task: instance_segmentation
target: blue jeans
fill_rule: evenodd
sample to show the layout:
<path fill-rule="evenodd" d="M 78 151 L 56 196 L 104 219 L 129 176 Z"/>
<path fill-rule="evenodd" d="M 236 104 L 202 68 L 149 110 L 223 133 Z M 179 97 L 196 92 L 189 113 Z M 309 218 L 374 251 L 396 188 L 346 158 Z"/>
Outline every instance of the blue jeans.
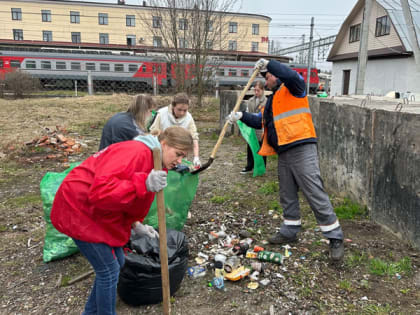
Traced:
<path fill-rule="evenodd" d="M 111 247 L 102 243 L 91 243 L 73 239 L 80 251 L 88 260 L 94 269 L 96 275 L 90 296 L 89 297 L 84 310 L 83 315 L 116 315 L 116 295 L 119 273 L 124 263 L 124 253 L 122 247 Z"/>

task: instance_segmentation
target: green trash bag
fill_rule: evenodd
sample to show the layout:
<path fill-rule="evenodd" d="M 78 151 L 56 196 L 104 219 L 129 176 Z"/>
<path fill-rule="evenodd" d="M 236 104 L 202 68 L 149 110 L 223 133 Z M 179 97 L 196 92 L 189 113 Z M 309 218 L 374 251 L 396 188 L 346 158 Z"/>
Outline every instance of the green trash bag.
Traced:
<path fill-rule="evenodd" d="M 57 231 L 51 223 L 50 218 L 51 209 L 55 194 L 65 177 L 74 167 L 78 166 L 81 162 L 71 164 L 70 168 L 61 173 L 48 172 L 41 181 L 41 196 L 43 203 L 44 217 L 47 224 L 46 229 L 46 234 L 44 242 L 44 246 L 43 261 L 47 262 L 65 257 L 75 253 L 79 250 L 71 238 Z M 189 172 L 181 173 L 174 171 L 168 171 L 168 185 L 164 190 L 166 217 L 166 225 L 168 229 L 181 230 L 185 224 L 190 206 L 195 196 L 198 184 L 198 174 L 191 175 Z M 149 224 L 156 228 L 158 227 L 157 207 L 155 199 L 144 221 L 145 224 Z M 187 161 L 183 161 L 183 164 L 192 164 Z"/>
<path fill-rule="evenodd" d="M 69 168 L 60 173 L 54 172 L 47 172 L 45 176 L 42 179 L 40 183 L 41 198 L 43 203 L 44 218 L 46 222 L 46 232 L 44 241 L 43 256 L 44 263 L 57 259 L 63 258 L 78 252 L 78 248 L 71 238 L 61 233 L 55 229 L 51 222 L 50 217 L 51 210 L 55 195 L 64 178 L 74 167 L 78 166 L 81 162 L 76 162 L 71 164 Z"/>
<path fill-rule="evenodd" d="M 263 158 L 262 156 L 258 154 L 260 147 L 256 134 L 254 129 L 249 127 L 242 122 L 241 121 L 237 121 L 238 126 L 240 131 L 242 135 L 249 145 L 253 154 L 254 162 L 253 177 L 260 176 L 264 175 L 266 170 Z"/>
<path fill-rule="evenodd" d="M 174 171 L 169 171 L 167 179 L 168 184 L 164 191 L 166 222 L 167 228 L 180 231 L 183 227 L 187 218 L 190 206 L 195 196 L 199 179 L 198 174 L 192 174 L 188 172 L 181 173 Z M 148 214 L 143 222 L 156 228 L 158 227 L 158 222 L 156 198 L 153 202 Z M 184 160 L 183 163 L 189 165 L 192 163 Z"/>

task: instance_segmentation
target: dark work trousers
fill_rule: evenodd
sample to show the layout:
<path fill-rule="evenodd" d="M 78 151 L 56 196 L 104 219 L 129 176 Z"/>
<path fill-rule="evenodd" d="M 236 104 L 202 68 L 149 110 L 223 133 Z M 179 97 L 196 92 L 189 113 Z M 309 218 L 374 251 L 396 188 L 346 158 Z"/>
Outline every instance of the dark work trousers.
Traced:
<path fill-rule="evenodd" d="M 250 170 L 252 170 L 254 167 L 254 160 L 252 151 L 249 145 L 247 145 L 247 161 L 246 168 Z M 266 156 L 263 156 L 264 163 L 266 166 Z M 260 146 L 261 148 L 262 142 L 262 141 L 259 141 Z"/>
<path fill-rule="evenodd" d="M 316 144 L 312 143 L 308 143 L 290 149 L 278 155 L 278 175 L 280 195 L 280 201 L 283 208 L 283 214 L 284 220 L 280 228 L 280 233 L 287 238 L 293 238 L 300 231 L 301 225 L 301 220 L 298 195 L 299 188 L 302 191 L 308 201 L 323 234 L 326 238 L 343 239 L 343 233 L 340 225 L 327 194 L 324 189 L 320 173 Z"/>

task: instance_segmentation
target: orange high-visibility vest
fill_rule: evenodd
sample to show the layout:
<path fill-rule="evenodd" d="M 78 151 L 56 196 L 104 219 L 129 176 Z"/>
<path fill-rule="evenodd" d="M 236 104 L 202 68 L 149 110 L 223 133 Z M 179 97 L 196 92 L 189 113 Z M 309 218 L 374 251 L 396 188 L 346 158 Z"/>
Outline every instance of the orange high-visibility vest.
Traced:
<path fill-rule="evenodd" d="M 277 90 L 273 97 L 272 102 L 273 121 L 277 136 L 278 145 L 280 146 L 290 144 L 297 141 L 312 138 L 316 138 L 315 128 L 314 127 L 307 97 L 299 98 L 293 96 L 287 88 L 283 85 Z M 267 127 L 264 131 L 263 143 L 259 152 L 258 153 L 263 156 L 272 155 L 276 154 L 276 151 L 269 144 L 267 138 Z"/>

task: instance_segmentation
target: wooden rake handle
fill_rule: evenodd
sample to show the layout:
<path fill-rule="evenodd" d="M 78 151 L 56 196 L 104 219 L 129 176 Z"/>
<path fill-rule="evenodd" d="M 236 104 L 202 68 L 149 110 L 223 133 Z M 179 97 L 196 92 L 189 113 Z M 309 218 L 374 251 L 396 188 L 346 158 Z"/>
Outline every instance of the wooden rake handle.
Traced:
<path fill-rule="evenodd" d="M 259 68 L 256 68 L 252 74 L 246 86 L 245 86 L 237 100 L 237 101 L 232 111 L 234 112 L 238 111 L 238 110 L 243 99 L 250 86 L 257 76 L 259 72 Z M 226 121 L 217 141 L 217 142 L 211 153 L 210 158 L 213 159 L 215 158 L 217 152 L 220 145 L 221 144 L 227 129 L 229 125 L 229 121 Z"/>
<path fill-rule="evenodd" d="M 164 191 L 162 190 L 156 193 L 158 220 L 159 235 L 160 247 L 160 255 L 161 271 L 162 285 L 163 307 L 163 314 L 168 315 L 171 313 L 170 302 L 170 291 L 169 272 L 168 263 L 167 242 L 166 223 L 165 210 Z M 161 153 L 159 148 L 154 148 L 153 150 L 154 170 L 162 170 L 162 166 Z"/>

